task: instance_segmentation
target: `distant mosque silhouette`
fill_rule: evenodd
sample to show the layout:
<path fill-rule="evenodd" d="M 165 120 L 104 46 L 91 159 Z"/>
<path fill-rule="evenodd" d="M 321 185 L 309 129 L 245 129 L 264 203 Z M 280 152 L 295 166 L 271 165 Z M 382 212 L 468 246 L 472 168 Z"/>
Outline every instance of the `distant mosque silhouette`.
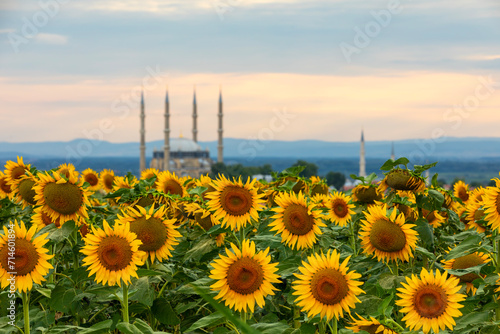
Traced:
<path fill-rule="evenodd" d="M 193 111 L 192 116 L 193 120 L 192 139 L 184 138 L 182 135 L 178 138 L 170 138 L 170 111 L 168 91 L 167 89 L 165 101 L 165 114 L 164 145 L 163 150 L 154 150 L 152 159 L 150 163 L 150 168 L 155 168 L 162 171 L 168 171 L 173 172 L 178 176 L 189 176 L 197 178 L 210 172 L 213 161 L 210 157 L 210 153 L 208 149 L 204 149 L 198 144 L 197 133 L 198 135 L 197 120 L 198 116 L 197 111 L 196 91 L 194 91 L 193 102 Z M 140 171 L 146 170 L 145 141 L 145 107 L 143 94 L 141 94 L 140 129 Z M 223 111 L 222 94 L 220 89 L 219 93 L 218 110 L 218 153 L 217 162 L 223 162 Z"/>
<path fill-rule="evenodd" d="M 361 133 L 360 147 L 359 166 L 359 172 L 358 176 L 362 177 L 366 177 L 366 163 L 365 154 L 366 156 L 365 150 L 365 146 L 364 131 L 362 128 Z M 391 144 L 391 155 L 390 159 L 394 161 L 395 161 L 394 141 Z"/>

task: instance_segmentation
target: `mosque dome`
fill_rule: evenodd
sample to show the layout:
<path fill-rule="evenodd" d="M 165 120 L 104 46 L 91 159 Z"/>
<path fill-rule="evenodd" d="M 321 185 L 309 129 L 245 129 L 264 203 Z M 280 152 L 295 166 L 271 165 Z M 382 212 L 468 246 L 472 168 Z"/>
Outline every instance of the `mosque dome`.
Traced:
<path fill-rule="evenodd" d="M 202 147 L 194 141 L 192 139 L 186 138 L 180 137 L 182 138 L 171 138 L 170 141 L 170 151 L 173 152 L 190 152 L 203 151 Z"/>

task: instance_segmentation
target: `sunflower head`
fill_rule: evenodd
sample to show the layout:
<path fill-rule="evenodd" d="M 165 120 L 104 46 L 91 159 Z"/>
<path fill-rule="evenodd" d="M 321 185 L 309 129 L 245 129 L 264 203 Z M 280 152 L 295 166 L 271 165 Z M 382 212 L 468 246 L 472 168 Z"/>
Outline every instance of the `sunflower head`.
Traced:
<path fill-rule="evenodd" d="M 417 233 L 413 228 L 417 225 L 405 223 L 405 218 L 402 213 L 398 215 L 394 208 L 391 214 L 387 217 L 387 208 L 385 204 L 382 206 L 375 206 L 369 207 L 364 220 L 361 221 L 361 227 L 359 233 L 363 250 L 367 254 L 375 256 L 378 260 L 387 261 L 399 260 L 404 261 L 409 261 L 410 257 L 413 257 L 412 250 L 415 249 L 418 238 Z"/>
<path fill-rule="evenodd" d="M 368 185 L 359 184 L 352 190 L 352 194 L 355 201 L 361 202 L 367 204 L 372 204 L 382 199 L 383 195 L 378 188 L 374 186 Z"/>
<path fill-rule="evenodd" d="M 163 171 L 158 174 L 156 185 L 157 190 L 166 194 L 173 195 L 177 195 L 181 197 L 186 196 L 186 190 L 181 180 L 175 174 L 168 171 Z"/>
<path fill-rule="evenodd" d="M 33 206 L 37 204 L 35 197 L 36 194 L 34 190 L 38 180 L 30 171 L 26 171 L 26 173 L 19 178 L 12 186 L 16 201 L 18 204 L 22 204 L 23 208 L 29 206 Z"/>
<path fill-rule="evenodd" d="M 177 229 L 176 221 L 167 218 L 167 208 L 162 206 L 156 210 L 152 205 L 148 210 L 138 205 L 135 209 L 130 207 L 120 215 L 116 221 L 117 224 L 130 224 L 130 231 L 136 234 L 138 238 L 142 243 L 138 250 L 145 252 L 144 257 L 150 256 L 152 262 L 157 258 L 160 262 L 172 256 L 171 252 L 179 242 L 178 240 L 181 236 Z"/>
<path fill-rule="evenodd" d="M 274 199 L 279 206 L 273 209 L 275 215 L 271 217 L 275 220 L 269 224 L 271 231 L 276 231 L 276 234 L 281 234 L 282 242 L 293 249 L 297 246 L 297 249 L 312 248 L 317 239 L 317 236 L 322 234 L 320 227 L 325 225 L 321 220 L 319 211 L 311 204 L 307 202 L 305 197 L 302 193 L 296 194 L 292 192 L 288 193 L 281 193 Z"/>
<path fill-rule="evenodd" d="M 368 320 L 358 315 L 358 319 L 353 318 L 349 326 L 345 328 L 350 329 L 357 334 L 360 331 L 365 331 L 371 334 L 399 334 L 386 326 L 382 325 L 379 321 L 372 317 Z"/>
<path fill-rule="evenodd" d="M 492 230 L 498 230 L 500 227 L 500 181 L 498 178 L 494 178 L 496 185 L 495 187 L 488 187 L 483 196 L 483 202 L 484 212 L 486 215 L 485 219 Z"/>
<path fill-rule="evenodd" d="M 26 165 L 23 161 L 23 158 L 18 156 L 17 159 L 17 163 L 10 160 L 6 163 L 5 175 L 9 184 L 12 185 L 19 181 L 22 175 L 24 175 L 26 171 L 29 171 L 31 166 L 30 164 Z"/>
<path fill-rule="evenodd" d="M 346 226 L 351 219 L 352 215 L 354 215 L 354 204 L 350 204 L 351 197 L 339 192 L 335 192 L 329 196 L 326 206 L 328 209 L 328 218 L 336 224 L 340 226 Z"/>
<path fill-rule="evenodd" d="M 111 170 L 107 169 L 103 169 L 99 175 L 99 178 L 101 182 L 101 186 L 103 190 L 109 193 L 109 192 L 113 191 L 113 184 L 115 180 L 115 172 Z"/>
<path fill-rule="evenodd" d="M 8 197 L 6 198 L 12 199 L 14 195 L 13 189 L 12 188 L 6 175 L 1 171 L 0 172 L 0 199 L 4 198 Z"/>
<path fill-rule="evenodd" d="M 453 193 L 455 197 L 460 198 L 464 203 L 468 201 L 469 197 L 469 185 L 464 183 L 463 181 L 459 180 L 453 186 Z"/>
<path fill-rule="evenodd" d="M 454 277 L 448 277 L 446 272 L 442 273 L 438 270 L 429 272 L 423 267 L 419 277 L 412 274 L 411 278 L 406 276 L 406 283 L 402 283 L 402 287 L 397 289 L 399 298 L 395 304 L 403 308 L 399 311 L 406 314 L 402 319 L 410 330 L 418 330 L 422 328 L 423 332 L 427 333 L 432 329 L 434 333 L 438 333 L 440 329 L 444 330 L 447 326 L 452 332 L 455 322 L 453 318 L 463 315 L 458 309 L 464 307 L 459 303 L 464 300 L 466 296 L 458 293 L 461 287 L 459 284 L 459 279 Z"/>
<path fill-rule="evenodd" d="M 6 225 L 3 226 L 4 234 L 0 236 L 0 273 L 1 287 L 4 288 L 11 284 L 12 277 L 11 272 L 15 272 L 14 280 L 16 288 L 19 292 L 25 292 L 32 289 L 34 283 L 39 284 L 46 279 L 44 277 L 53 267 L 48 261 L 54 256 L 47 254 L 49 250 L 42 247 L 50 240 L 46 239 L 48 233 L 39 236 L 34 238 L 37 229 L 36 225 L 27 230 L 23 222 L 18 223 L 15 221 L 10 223 L 9 230 Z M 15 242 L 15 249 L 12 255 L 9 243 Z"/>
<path fill-rule="evenodd" d="M 364 283 L 357 280 L 362 276 L 354 271 L 349 271 L 347 265 L 350 257 L 347 257 L 340 265 L 340 254 L 335 250 L 330 250 L 325 254 L 314 254 L 308 257 L 307 262 L 303 261 L 301 267 L 299 267 L 300 274 L 294 274 L 298 279 L 293 283 L 293 287 L 297 305 L 311 317 L 318 315 L 325 318 L 329 321 L 334 317 L 338 320 L 343 314 L 344 311 L 350 314 L 350 308 L 354 307 L 355 302 L 361 302 L 356 296 L 365 292 L 358 287 Z"/>
<path fill-rule="evenodd" d="M 78 172 L 76 170 L 74 165 L 69 163 L 64 163 L 57 167 L 56 172 L 68 179 L 69 177 L 70 179 L 70 175 L 75 174 L 78 176 Z"/>
<path fill-rule="evenodd" d="M 251 219 L 258 220 L 258 212 L 263 209 L 263 205 L 262 194 L 258 194 L 255 185 L 256 180 L 248 178 L 246 183 L 243 183 L 241 179 L 230 181 L 223 174 L 218 179 L 213 181 L 213 187 L 216 190 L 206 194 L 209 200 L 207 203 L 209 210 L 213 212 L 215 218 L 221 222 L 222 227 L 227 226 L 234 230 L 238 230 L 251 222 Z"/>
<path fill-rule="evenodd" d="M 61 224 L 69 220 L 79 221 L 79 217 L 88 218 L 86 205 L 90 205 L 88 198 L 89 193 L 87 189 L 83 188 L 83 180 L 78 180 L 78 176 L 74 173 L 67 179 L 63 178 L 59 173 L 54 172 L 52 175 L 45 173 L 46 174 L 38 173 L 39 181 L 34 188 L 36 194 L 35 199 L 45 212 L 54 220 L 59 219 Z"/>
<path fill-rule="evenodd" d="M 217 281 L 211 285 L 211 289 L 219 292 L 215 299 L 221 299 L 225 301 L 225 305 L 237 311 L 247 311 L 254 312 L 255 304 L 263 308 L 265 303 L 264 298 L 268 295 L 274 295 L 274 290 L 278 290 L 271 284 L 280 282 L 276 273 L 277 269 L 277 263 L 270 263 L 272 258 L 268 255 L 269 247 L 264 251 L 256 252 L 256 246 L 253 241 L 243 240 L 241 250 L 236 245 L 231 244 L 232 250 L 226 249 L 227 256 L 222 255 L 211 264 L 213 268 L 209 277 Z"/>
<path fill-rule="evenodd" d="M 386 176 L 384 180 L 387 185 L 392 188 L 396 190 L 413 191 L 417 192 L 425 189 L 425 182 L 420 177 L 413 175 L 409 170 L 396 168 L 391 170 Z"/>
<path fill-rule="evenodd" d="M 311 197 L 312 197 L 319 194 L 320 195 L 327 195 L 329 191 L 329 186 L 324 183 L 316 183 L 311 186 L 310 191 Z"/>
<path fill-rule="evenodd" d="M 81 176 L 84 182 L 88 183 L 88 189 L 94 191 L 98 190 L 100 187 L 100 182 L 98 173 L 91 169 L 92 168 L 87 168 L 87 169 L 83 171 Z"/>
<path fill-rule="evenodd" d="M 443 268 L 453 270 L 470 268 L 475 266 L 490 262 L 490 257 L 486 254 L 477 252 L 470 254 L 466 255 L 449 260 L 443 261 Z M 472 283 L 476 279 L 480 278 L 480 276 L 474 273 L 464 274 L 460 276 L 450 275 L 459 278 L 460 282 L 466 284 L 467 288 L 467 292 L 471 291 L 474 294 L 477 290 Z"/>
<path fill-rule="evenodd" d="M 83 260 L 83 265 L 88 266 L 89 276 L 96 274 L 95 279 L 97 283 L 107 284 L 111 286 L 122 283 L 127 284 L 131 282 L 131 276 L 138 278 L 137 271 L 137 266 L 141 266 L 144 262 L 145 254 L 139 248 L 142 243 L 137 237 L 136 234 L 130 231 L 130 224 L 116 224 L 112 229 L 106 221 L 103 222 L 103 229 L 92 227 L 92 233 L 87 234 L 83 239 L 86 245 L 79 251 L 86 256 Z"/>

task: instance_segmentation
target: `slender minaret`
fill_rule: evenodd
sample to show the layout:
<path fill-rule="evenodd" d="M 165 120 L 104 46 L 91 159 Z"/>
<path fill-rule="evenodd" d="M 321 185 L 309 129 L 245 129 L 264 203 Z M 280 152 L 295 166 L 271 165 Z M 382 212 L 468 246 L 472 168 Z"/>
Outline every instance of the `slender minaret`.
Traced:
<path fill-rule="evenodd" d="M 164 139 L 164 153 L 163 170 L 167 171 L 168 169 L 169 171 L 170 163 L 170 127 L 169 122 L 170 114 L 169 107 L 168 86 L 166 91 L 165 108 L 165 112 L 164 116 L 165 120 Z"/>
<path fill-rule="evenodd" d="M 391 160 L 395 161 L 395 155 L 394 146 L 394 142 L 392 142 L 391 153 Z"/>
<path fill-rule="evenodd" d="M 195 142 L 197 142 L 197 132 L 198 134 L 197 125 L 197 108 L 196 95 L 196 91 L 194 87 L 193 107 L 193 115 L 192 113 L 193 121 L 192 140 Z"/>
<path fill-rule="evenodd" d="M 363 129 L 361 133 L 360 153 L 359 172 L 359 176 L 363 177 L 366 176 L 366 172 L 365 153 L 365 145 Z"/>
<path fill-rule="evenodd" d="M 140 120 L 141 124 L 140 133 L 140 172 L 141 172 L 146 169 L 145 147 L 145 113 L 144 98 L 143 91 L 141 91 L 141 103 Z"/>
<path fill-rule="evenodd" d="M 222 163 L 223 163 L 223 107 L 222 98 L 221 87 L 220 89 L 219 99 L 218 110 L 218 157 L 217 162 Z"/>

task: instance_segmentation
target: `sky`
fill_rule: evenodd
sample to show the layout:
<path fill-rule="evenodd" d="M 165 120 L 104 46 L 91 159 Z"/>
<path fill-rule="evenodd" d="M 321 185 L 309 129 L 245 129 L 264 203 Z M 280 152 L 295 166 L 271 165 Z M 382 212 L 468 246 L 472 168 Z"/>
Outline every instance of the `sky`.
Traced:
<path fill-rule="evenodd" d="M 198 108 L 198 139 L 202 141 L 217 140 L 217 104 L 220 89 L 224 103 L 224 136 L 248 139 L 358 141 L 363 128 L 366 140 L 432 139 L 444 136 L 463 137 L 500 137 L 500 3 L 495 0 L 235 0 L 24 0 L 1 0 L 0 8 L 0 142 L 66 141 L 78 138 L 100 139 L 112 142 L 133 142 L 139 140 L 139 93 L 144 90 L 147 141 L 163 139 L 165 92 L 169 93 L 172 136 L 191 137 L 193 92 L 196 88 Z"/>

